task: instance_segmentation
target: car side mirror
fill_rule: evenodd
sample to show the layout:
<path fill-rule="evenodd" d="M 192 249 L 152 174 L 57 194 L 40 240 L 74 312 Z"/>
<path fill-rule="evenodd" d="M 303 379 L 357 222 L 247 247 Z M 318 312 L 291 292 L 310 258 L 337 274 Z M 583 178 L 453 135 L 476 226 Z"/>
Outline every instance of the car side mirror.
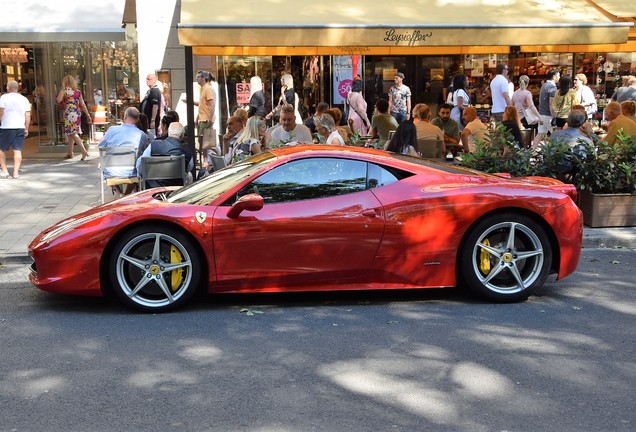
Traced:
<path fill-rule="evenodd" d="M 241 197 L 233 204 L 228 212 L 227 216 L 232 219 L 237 218 L 244 210 L 251 211 L 257 211 L 263 208 L 264 201 L 261 195 L 255 194 L 248 194 Z"/>

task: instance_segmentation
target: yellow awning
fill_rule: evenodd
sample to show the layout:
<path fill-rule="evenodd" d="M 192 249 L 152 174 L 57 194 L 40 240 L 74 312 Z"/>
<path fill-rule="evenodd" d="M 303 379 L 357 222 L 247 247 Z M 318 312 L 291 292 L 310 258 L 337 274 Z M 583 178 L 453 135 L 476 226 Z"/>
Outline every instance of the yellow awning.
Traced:
<path fill-rule="evenodd" d="M 177 27 L 181 45 L 205 48 L 205 53 L 222 55 L 234 50 L 241 53 L 252 53 L 257 51 L 262 55 L 281 55 L 281 51 L 298 54 L 417 54 L 432 53 L 443 47 L 460 52 L 474 52 L 467 47 L 483 47 L 483 52 L 492 52 L 491 47 L 529 46 L 550 45 L 621 44 L 626 42 L 633 22 L 615 21 L 590 4 L 589 0 L 538 0 L 531 2 L 518 0 L 412 0 L 405 2 L 379 0 L 332 2 L 309 0 L 249 0 L 238 2 L 234 0 L 182 0 L 180 22 Z"/>
<path fill-rule="evenodd" d="M 617 17 L 626 18 L 632 18 L 636 17 L 636 6 L 633 1 L 627 0 L 591 0 L 597 5 L 609 13 Z"/>

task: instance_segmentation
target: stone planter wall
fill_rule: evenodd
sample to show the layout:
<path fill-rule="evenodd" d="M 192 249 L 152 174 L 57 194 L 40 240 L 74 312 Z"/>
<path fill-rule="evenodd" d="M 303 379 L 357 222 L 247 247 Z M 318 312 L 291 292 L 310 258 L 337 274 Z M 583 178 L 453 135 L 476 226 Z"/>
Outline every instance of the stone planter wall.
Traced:
<path fill-rule="evenodd" d="M 626 194 L 595 194 L 586 192 L 582 192 L 580 198 L 580 207 L 583 212 L 585 225 L 592 227 L 619 227 L 636 226 L 636 195 Z"/>

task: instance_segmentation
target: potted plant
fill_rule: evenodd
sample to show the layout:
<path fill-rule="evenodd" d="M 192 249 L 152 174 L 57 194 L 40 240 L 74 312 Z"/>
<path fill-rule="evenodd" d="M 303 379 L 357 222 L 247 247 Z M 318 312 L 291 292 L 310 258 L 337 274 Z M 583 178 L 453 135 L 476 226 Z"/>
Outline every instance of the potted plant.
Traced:
<path fill-rule="evenodd" d="M 632 136 L 626 135 L 620 129 L 615 145 L 608 145 L 605 141 L 600 141 L 593 146 L 588 146 L 588 152 L 587 156 L 576 161 L 578 171 L 574 179 L 574 183 L 581 192 L 579 204 L 584 214 L 585 224 L 592 227 L 611 226 L 636 226 L 636 144 Z"/>

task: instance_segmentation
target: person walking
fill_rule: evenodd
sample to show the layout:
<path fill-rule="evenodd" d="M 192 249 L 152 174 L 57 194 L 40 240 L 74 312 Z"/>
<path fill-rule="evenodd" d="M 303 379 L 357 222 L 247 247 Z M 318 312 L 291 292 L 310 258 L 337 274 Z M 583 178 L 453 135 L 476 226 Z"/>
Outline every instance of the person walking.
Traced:
<path fill-rule="evenodd" d="M 251 117 L 255 115 L 264 118 L 266 114 L 265 104 L 266 102 L 265 96 L 263 90 L 262 79 L 258 76 L 253 76 L 250 80 L 250 95 L 248 117 Z"/>
<path fill-rule="evenodd" d="M 560 80 L 560 72 L 555 69 L 549 71 L 547 80 L 542 86 L 540 90 L 538 110 L 540 116 L 541 122 L 539 123 L 538 132 L 533 142 L 533 147 L 537 147 L 546 134 L 553 131 L 553 127 L 551 123 L 553 118 L 553 102 L 557 89 L 556 83 Z"/>
<path fill-rule="evenodd" d="M 491 113 L 497 122 L 501 122 L 503 118 L 503 112 L 507 106 L 511 105 L 510 92 L 508 77 L 508 66 L 502 63 L 497 65 L 496 70 L 497 74 L 492 80 L 490 84 L 492 103 Z"/>
<path fill-rule="evenodd" d="M 556 121 L 556 128 L 562 128 L 567 122 L 567 118 L 571 110 L 573 105 L 578 105 L 580 101 L 574 88 L 572 88 L 572 79 L 568 76 L 562 76 L 559 81 L 559 89 L 554 98 L 552 107 Z"/>
<path fill-rule="evenodd" d="M 453 86 L 454 90 L 452 96 L 452 101 L 453 107 L 451 111 L 451 118 L 457 122 L 460 133 L 464 127 L 463 118 L 463 110 L 470 105 L 470 98 L 465 89 L 468 83 L 468 77 L 464 74 L 456 74 L 453 79 Z"/>
<path fill-rule="evenodd" d="M 64 104 L 64 131 L 67 137 L 67 151 L 65 158 L 69 159 L 74 157 L 74 144 L 78 145 L 82 154 L 81 160 L 85 160 L 89 154 L 80 137 L 82 133 L 81 128 L 81 115 L 83 111 L 87 115 L 87 123 L 91 123 L 90 114 L 84 101 L 82 94 L 79 90 L 75 79 L 70 75 L 66 75 L 62 80 L 62 85 L 55 102 Z"/>
<path fill-rule="evenodd" d="M 513 94 L 511 100 L 517 111 L 518 117 L 519 117 L 524 128 L 529 129 L 530 131 L 527 142 L 522 143 L 523 146 L 530 147 L 534 137 L 538 130 L 538 126 L 543 124 L 543 121 L 537 109 L 534 104 L 532 93 L 527 88 L 529 82 L 529 78 L 526 74 L 519 77 L 519 87 Z M 535 123 L 529 123 L 525 115 L 526 110 L 530 110 L 539 120 Z"/>
<path fill-rule="evenodd" d="M 581 105 L 583 105 L 587 114 L 588 119 L 592 119 L 593 115 L 597 113 L 598 109 L 596 99 L 593 91 L 587 84 L 588 80 L 586 74 L 580 73 L 575 75 L 574 82 L 574 86 Z"/>
<path fill-rule="evenodd" d="M 353 79 L 351 90 L 347 96 L 347 102 L 349 105 L 348 122 L 352 133 L 358 130 L 360 135 L 366 135 L 370 124 L 367 114 L 367 103 L 362 95 L 363 83 L 360 78 Z"/>
<path fill-rule="evenodd" d="M 14 165 L 12 178 L 16 179 L 19 178 L 19 170 L 22 159 L 22 151 L 24 140 L 28 135 L 28 128 L 30 124 L 31 116 L 31 107 L 27 98 L 23 96 L 18 92 L 19 88 L 17 81 L 13 80 L 8 82 L 6 88 L 7 92 L 0 97 L 0 166 L 1 170 L 0 174 L 0 178 L 4 179 L 9 178 L 5 152 L 12 148 Z"/>
<path fill-rule="evenodd" d="M 394 78 L 394 86 L 391 87 L 388 94 L 389 99 L 388 100 L 390 108 L 390 113 L 396 120 L 398 124 L 406 120 L 410 119 L 411 107 L 411 91 L 409 87 L 403 84 L 405 76 L 402 72 L 397 72 Z"/>

